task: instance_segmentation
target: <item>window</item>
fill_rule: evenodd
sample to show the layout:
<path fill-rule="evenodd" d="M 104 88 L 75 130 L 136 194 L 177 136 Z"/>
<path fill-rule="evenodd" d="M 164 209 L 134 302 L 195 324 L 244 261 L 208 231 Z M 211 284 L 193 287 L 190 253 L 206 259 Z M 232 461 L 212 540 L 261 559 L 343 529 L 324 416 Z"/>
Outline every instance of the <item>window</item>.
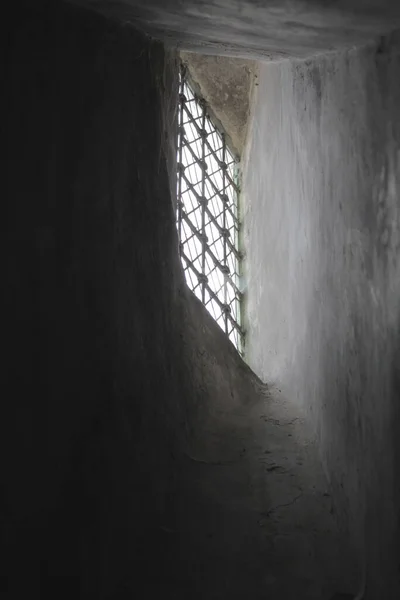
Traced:
<path fill-rule="evenodd" d="M 240 305 L 242 295 L 239 289 L 240 264 L 238 204 L 239 182 L 239 171 L 238 162 L 228 147 L 225 134 L 218 129 L 211 119 L 206 102 L 194 92 L 188 81 L 186 68 L 182 65 L 180 77 L 178 147 L 177 210 L 177 224 L 179 239 L 179 250 L 187 284 L 205 306 L 240 352 L 243 345 L 243 333 L 241 328 Z"/>

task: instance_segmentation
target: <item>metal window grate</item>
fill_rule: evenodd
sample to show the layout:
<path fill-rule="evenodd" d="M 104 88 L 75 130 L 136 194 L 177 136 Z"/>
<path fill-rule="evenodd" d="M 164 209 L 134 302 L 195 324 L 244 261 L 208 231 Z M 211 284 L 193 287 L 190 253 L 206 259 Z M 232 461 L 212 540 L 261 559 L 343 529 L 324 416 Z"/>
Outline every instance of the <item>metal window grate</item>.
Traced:
<path fill-rule="evenodd" d="M 179 239 L 179 250 L 187 283 L 195 294 L 199 298 L 239 351 L 243 348 L 243 333 L 240 321 L 240 304 L 242 295 L 239 289 L 239 274 L 241 255 L 239 251 L 238 186 L 238 165 L 234 156 L 227 146 L 225 136 L 213 123 L 209 115 L 206 102 L 196 95 L 188 83 L 186 69 L 182 65 L 180 75 L 178 150 L 177 207 L 177 224 Z"/>

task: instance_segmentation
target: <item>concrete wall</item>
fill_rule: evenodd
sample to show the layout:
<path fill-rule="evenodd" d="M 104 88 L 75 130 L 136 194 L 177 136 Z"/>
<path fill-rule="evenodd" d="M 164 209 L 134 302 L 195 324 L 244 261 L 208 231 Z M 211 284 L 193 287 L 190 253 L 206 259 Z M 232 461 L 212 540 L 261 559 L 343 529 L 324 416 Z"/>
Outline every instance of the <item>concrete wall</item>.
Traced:
<path fill-rule="evenodd" d="M 178 257 L 174 216 L 175 172 L 175 116 L 177 72 L 174 57 L 135 31 L 59 2 L 41 9 L 40 5 L 10 17 L 8 32 L 9 47 L 5 84 L 6 95 L 7 193 L 3 195 L 2 362 L 0 420 L 0 467 L 2 492 L 0 498 L 0 588 L 3 598 L 131 598 L 143 585 L 156 587 L 163 549 L 161 525 L 174 522 L 174 495 L 181 484 L 179 476 L 183 453 L 194 448 L 212 412 L 228 401 L 234 404 L 249 395 L 247 371 L 217 325 L 186 288 Z"/>
<path fill-rule="evenodd" d="M 70 0 L 139 27 L 170 45 L 177 45 L 182 49 L 204 53 L 256 58 L 274 59 L 286 57 L 304 57 L 345 46 L 349 47 L 369 41 L 372 37 L 400 26 L 400 6 L 397 0 L 293 0 L 283 2 L 273 0 L 81 0 Z"/>
<path fill-rule="evenodd" d="M 400 291 L 400 61 L 399 46 L 394 37 L 383 40 L 381 44 L 302 62 L 262 65 L 243 195 L 245 228 L 247 304 L 247 357 L 250 365 L 264 381 L 278 381 L 290 398 L 306 407 L 319 440 L 321 454 L 335 495 L 338 517 L 351 533 L 353 542 L 361 547 L 365 541 L 371 599 L 399 597 L 399 457 Z"/>

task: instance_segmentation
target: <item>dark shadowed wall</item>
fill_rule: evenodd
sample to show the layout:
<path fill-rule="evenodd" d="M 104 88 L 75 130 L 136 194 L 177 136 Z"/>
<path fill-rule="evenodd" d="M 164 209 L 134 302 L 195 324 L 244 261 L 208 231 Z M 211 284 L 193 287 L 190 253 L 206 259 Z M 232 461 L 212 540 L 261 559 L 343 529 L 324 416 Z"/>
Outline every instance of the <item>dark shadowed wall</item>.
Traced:
<path fill-rule="evenodd" d="M 281 384 L 290 398 L 306 406 L 319 440 L 321 454 L 336 498 L 339 517 L 357 545 L 366 544 L 371 598 L 397 598 L 399 593 L 399 466 L 400 286 L 400 60 L 399 46 L 394 35 L 380 44 L 307 61 L 262 65 L 243 195 L 245 232 L 247 304 L 247 360 L 261 378 Z"/>
<path fill-rule="evenodd" d="M 173 498 L 179 484 L 180 457 L 206 426 L 209 405 L 238 400 L 246 385 L 236 352 L 202 306 L 187 292 L 179 262 L 174 217 L 176 65 L 174 57 L 136 31 L 59 2 L 41 9 L 39 3 L 9 21 L 6 90 L 7 195 L 3 199 L 3 234 L 5 266 L 3 271 L 2 360 L 0 427 L 1 497 L 1 592 L 11 598 L 125 598 L 145 584 L 157 586 L 162 547 L 161 525 L 173 520 Z"/>

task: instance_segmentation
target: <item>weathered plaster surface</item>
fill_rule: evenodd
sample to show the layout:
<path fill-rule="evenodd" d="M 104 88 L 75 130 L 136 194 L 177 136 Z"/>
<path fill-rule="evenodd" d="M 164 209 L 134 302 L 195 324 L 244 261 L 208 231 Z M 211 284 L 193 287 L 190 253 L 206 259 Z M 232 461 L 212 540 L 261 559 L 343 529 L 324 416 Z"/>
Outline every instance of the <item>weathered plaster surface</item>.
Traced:
<path fill-rule="evenodd" d="M 263 380 L 280 382 L 291 398 L 305 406 L 318 436 L 321 454 L 337 498 L 340 517 L 347 524 L 358 544 L 366 547 L 371 599 L 399 597 L 399 471 L 399 430 L 400 232 L 400 53 L 394 37 L 365 48 L 300 62 L 262 66 L 243 196 L 245 224 L 248 362 Z"/>
<path fill-rule="evenodd" d="M 179 262 L 174 218 L 176 71 L 174 56 L 132 29 L 60 3 L 36 3 L 8 20 L 5 127 L 7 151 L 3 231 L 2 356 L 0 435 L 0 593 L 10 598 L 123 600 L 137 596 L 205 600 L 210 598 L 320 600 L 336 589 L 351 589 L 351 553 L 335 530 L 323 479 L 301 409 L 285 400 L 284 388 L 265 389 L 250 372 L 203 307 L 187 291 Z M 262 327 L 253 318 L 255 351 L 249 350 L 253 366 L 266 377 L 271 366 L 295 399 L 302 400 L 315 428 L 341 520 L 350 527 L 355 543 L 366 543 L 370 599 L 398 599 L 398 434 L 399 359 L 398 322 L 399 58 L 396 50 L 382 46 L 301 64 L 264 67 L 254 138 L 256 152 L 248 211 L 254 294 Z M 268 338 L 279 343 L 282 360 L 268 354 Z M 206 23 L 196 15 L 201 37 Z M 224 22 L 216 8 L 216 28 Z"/>
<path fill-rule="evenodd" d="M 138 27 L 169 44 L 178 45 L 180 49 L 205 53 L 255 58 L 276 59 L 288 57 L 305 57 L 344 46 L 349 47 L 369 41 L 373 37 L 400 25 L 400 5 L 397 0 L 337 0 L 333 2 L 326 0 L 291 0 L 283 2 L 271 0 L 157 0 L 73 0 L 76 2 Z"/>

